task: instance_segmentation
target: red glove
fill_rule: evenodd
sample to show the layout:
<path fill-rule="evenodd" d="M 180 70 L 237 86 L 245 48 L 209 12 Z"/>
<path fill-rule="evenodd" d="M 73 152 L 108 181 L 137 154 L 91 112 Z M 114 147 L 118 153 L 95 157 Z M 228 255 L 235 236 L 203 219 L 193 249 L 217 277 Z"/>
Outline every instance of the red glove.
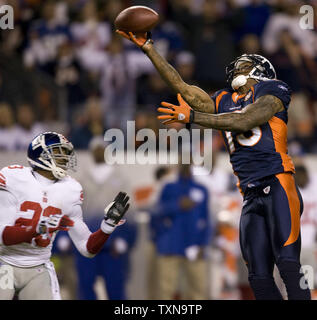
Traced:
<path fill-rule="evenodd" d="M 180 105 L 178 106 L 165 102 L 160 103 L 162 106 L 168 108 L 158 108 L 157 111 L 158 111 L 166 114 L 158 116 L 157 118 L 161 120 L 166 120 L 161 123 L 166 124 L 170 124 L 175 122 L 184 123 L 192 123 L 194 119 L 194 112 L 192 108 L 185 102 L 179 93 L 178 92 L 177 97 L 178 101 Z"/>

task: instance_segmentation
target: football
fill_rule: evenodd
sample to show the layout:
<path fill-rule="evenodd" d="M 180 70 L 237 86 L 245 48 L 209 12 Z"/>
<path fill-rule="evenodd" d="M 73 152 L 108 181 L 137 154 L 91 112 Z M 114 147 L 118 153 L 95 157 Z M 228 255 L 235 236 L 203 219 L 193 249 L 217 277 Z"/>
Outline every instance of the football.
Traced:
<path fill-rule="evenodd" d="M 120 12 L 116 18 L 114 22 L 116 29 L 127 32 L 132 32 L 136 33 L 145 32 L 151 31 L 157 24 L 159 20 L 159 14 L 151 8 L 144 6 L 131 6 Z"/>

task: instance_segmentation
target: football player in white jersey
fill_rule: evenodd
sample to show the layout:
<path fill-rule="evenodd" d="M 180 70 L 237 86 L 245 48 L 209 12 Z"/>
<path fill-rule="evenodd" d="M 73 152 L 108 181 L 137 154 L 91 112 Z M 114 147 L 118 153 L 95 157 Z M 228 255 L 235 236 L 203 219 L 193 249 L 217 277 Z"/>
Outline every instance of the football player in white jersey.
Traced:
<path fill-rule="evenodd" d="M 68 231 L 73 243 L 82 255 L 92 258 L 100 251 L 109 236 L 116 227 L 124 222 L 123 217 L 129 206 L 129 198 L 126 193 L 120 192 L 113 201 L 105 208 L 103 218 L 99 230 L 92 234 L 82 219 L 82 210 L 83 192 L 80 184 L 66 173 L 68 169 L 75 169 L 76 161 L 73 145 L 62 135 L 54 132 L 46 132 L 37 136 L 30 144 L 28 150 L 28 161 L 31 167 L 25 167 L 18 165 L 13 165 L 3 168 L 0 172 L 0 299 L 12 299 L 16 294 L 20 300 L 26 299 L 30 300 L 41 299 L 45 300 L 60 299 L 59 287 L 53 264 L 50 261 L 52 244 L 56 234 L 60 230 Z"/>

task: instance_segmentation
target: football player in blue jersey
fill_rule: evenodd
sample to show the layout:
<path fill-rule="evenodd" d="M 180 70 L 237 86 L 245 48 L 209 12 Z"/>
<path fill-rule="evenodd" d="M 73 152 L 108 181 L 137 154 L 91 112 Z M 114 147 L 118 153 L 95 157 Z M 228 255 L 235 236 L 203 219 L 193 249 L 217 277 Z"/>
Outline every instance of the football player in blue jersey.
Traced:
<path fill-rule="evenodd" d="M 117 32 L 140 47 L 149 58 L 167 84 L 178 94 L 179 106 L 162 101 L 162 107 L 157 110 L 162 113 L 158 118 L 164 120 L 163 123 L 168 124 L 175 122 L 188 123 L 195 123 L 203 126 L 221 130 L 229 153 L 233 170 L 239 180 L 239 187 L 244 199 L 240 225 L 240 242 L 242 254 L 248 268 L 249 282 L 256 299 L 279 300 L 283 298 L 273 279 L 273 269 L 276 265 L 285 284 L 289 300 L 311 300 L 310 291 L 301 271 L 300 256 L 301 245 L 300 226 L 300 218 L 303 207 L 302 199 L 294 180 L 294 166 L 287 152 L 287 112 L 291 97 L 291 90 L 286 83 L 278 80 L 273 66 L 265 57 L 254 54 L 244 54 L 230 63 L 226 70 L 229 87 L 218 91 L 212 97 L 200 88 L 185 83 L 177 72 L 155 49 L 149 33 L 136 35 L 117 30 Z"/>

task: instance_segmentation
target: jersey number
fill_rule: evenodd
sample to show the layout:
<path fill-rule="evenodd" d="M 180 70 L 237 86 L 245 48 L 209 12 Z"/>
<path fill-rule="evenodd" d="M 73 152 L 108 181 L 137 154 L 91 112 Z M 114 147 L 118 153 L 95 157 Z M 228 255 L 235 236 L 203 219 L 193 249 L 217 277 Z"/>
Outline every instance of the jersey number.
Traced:
<path fill-rule="evenodd" d="M 26 201 L 21 204 L 20 209 L 21 212 L 33 211 L 33 215 L 31 219 L 21 218 L 17 219 L 15 223 L 15 225 L 20 226 L 28 226 L 37 225 L 38 222 L 40 218 L 42 212 L 43 212 L 43 216 L 48 216 L 57 214 L 61 214 L 61 209 L 51 206 L 49 206 L 43 210 L 40 204 L 36 202 L 28 201 Z M 50 239 L 45 236 L 41 235 L 38 235 L 35 239 L 36 244 L 41 247 L 47 247 L 50 243 Z M 49 235 L 52 236 L 52 234 Z"/>
<path fill-rule="evenodd" d="M 262 131 L 260 127 L 258 126 L 245 133 L 242 133 L 236 136 L 236 139 L 239 144 L 243 146 L 253 146 L 257 144 L 260 140 L 262 135 Z M 229 148 L 230 153 L 232 153 L 235 151 L 235 147 L 232 134 L 228 131 L 225 131 L 225 136 L 226 134 L 227 141 Z"/>

